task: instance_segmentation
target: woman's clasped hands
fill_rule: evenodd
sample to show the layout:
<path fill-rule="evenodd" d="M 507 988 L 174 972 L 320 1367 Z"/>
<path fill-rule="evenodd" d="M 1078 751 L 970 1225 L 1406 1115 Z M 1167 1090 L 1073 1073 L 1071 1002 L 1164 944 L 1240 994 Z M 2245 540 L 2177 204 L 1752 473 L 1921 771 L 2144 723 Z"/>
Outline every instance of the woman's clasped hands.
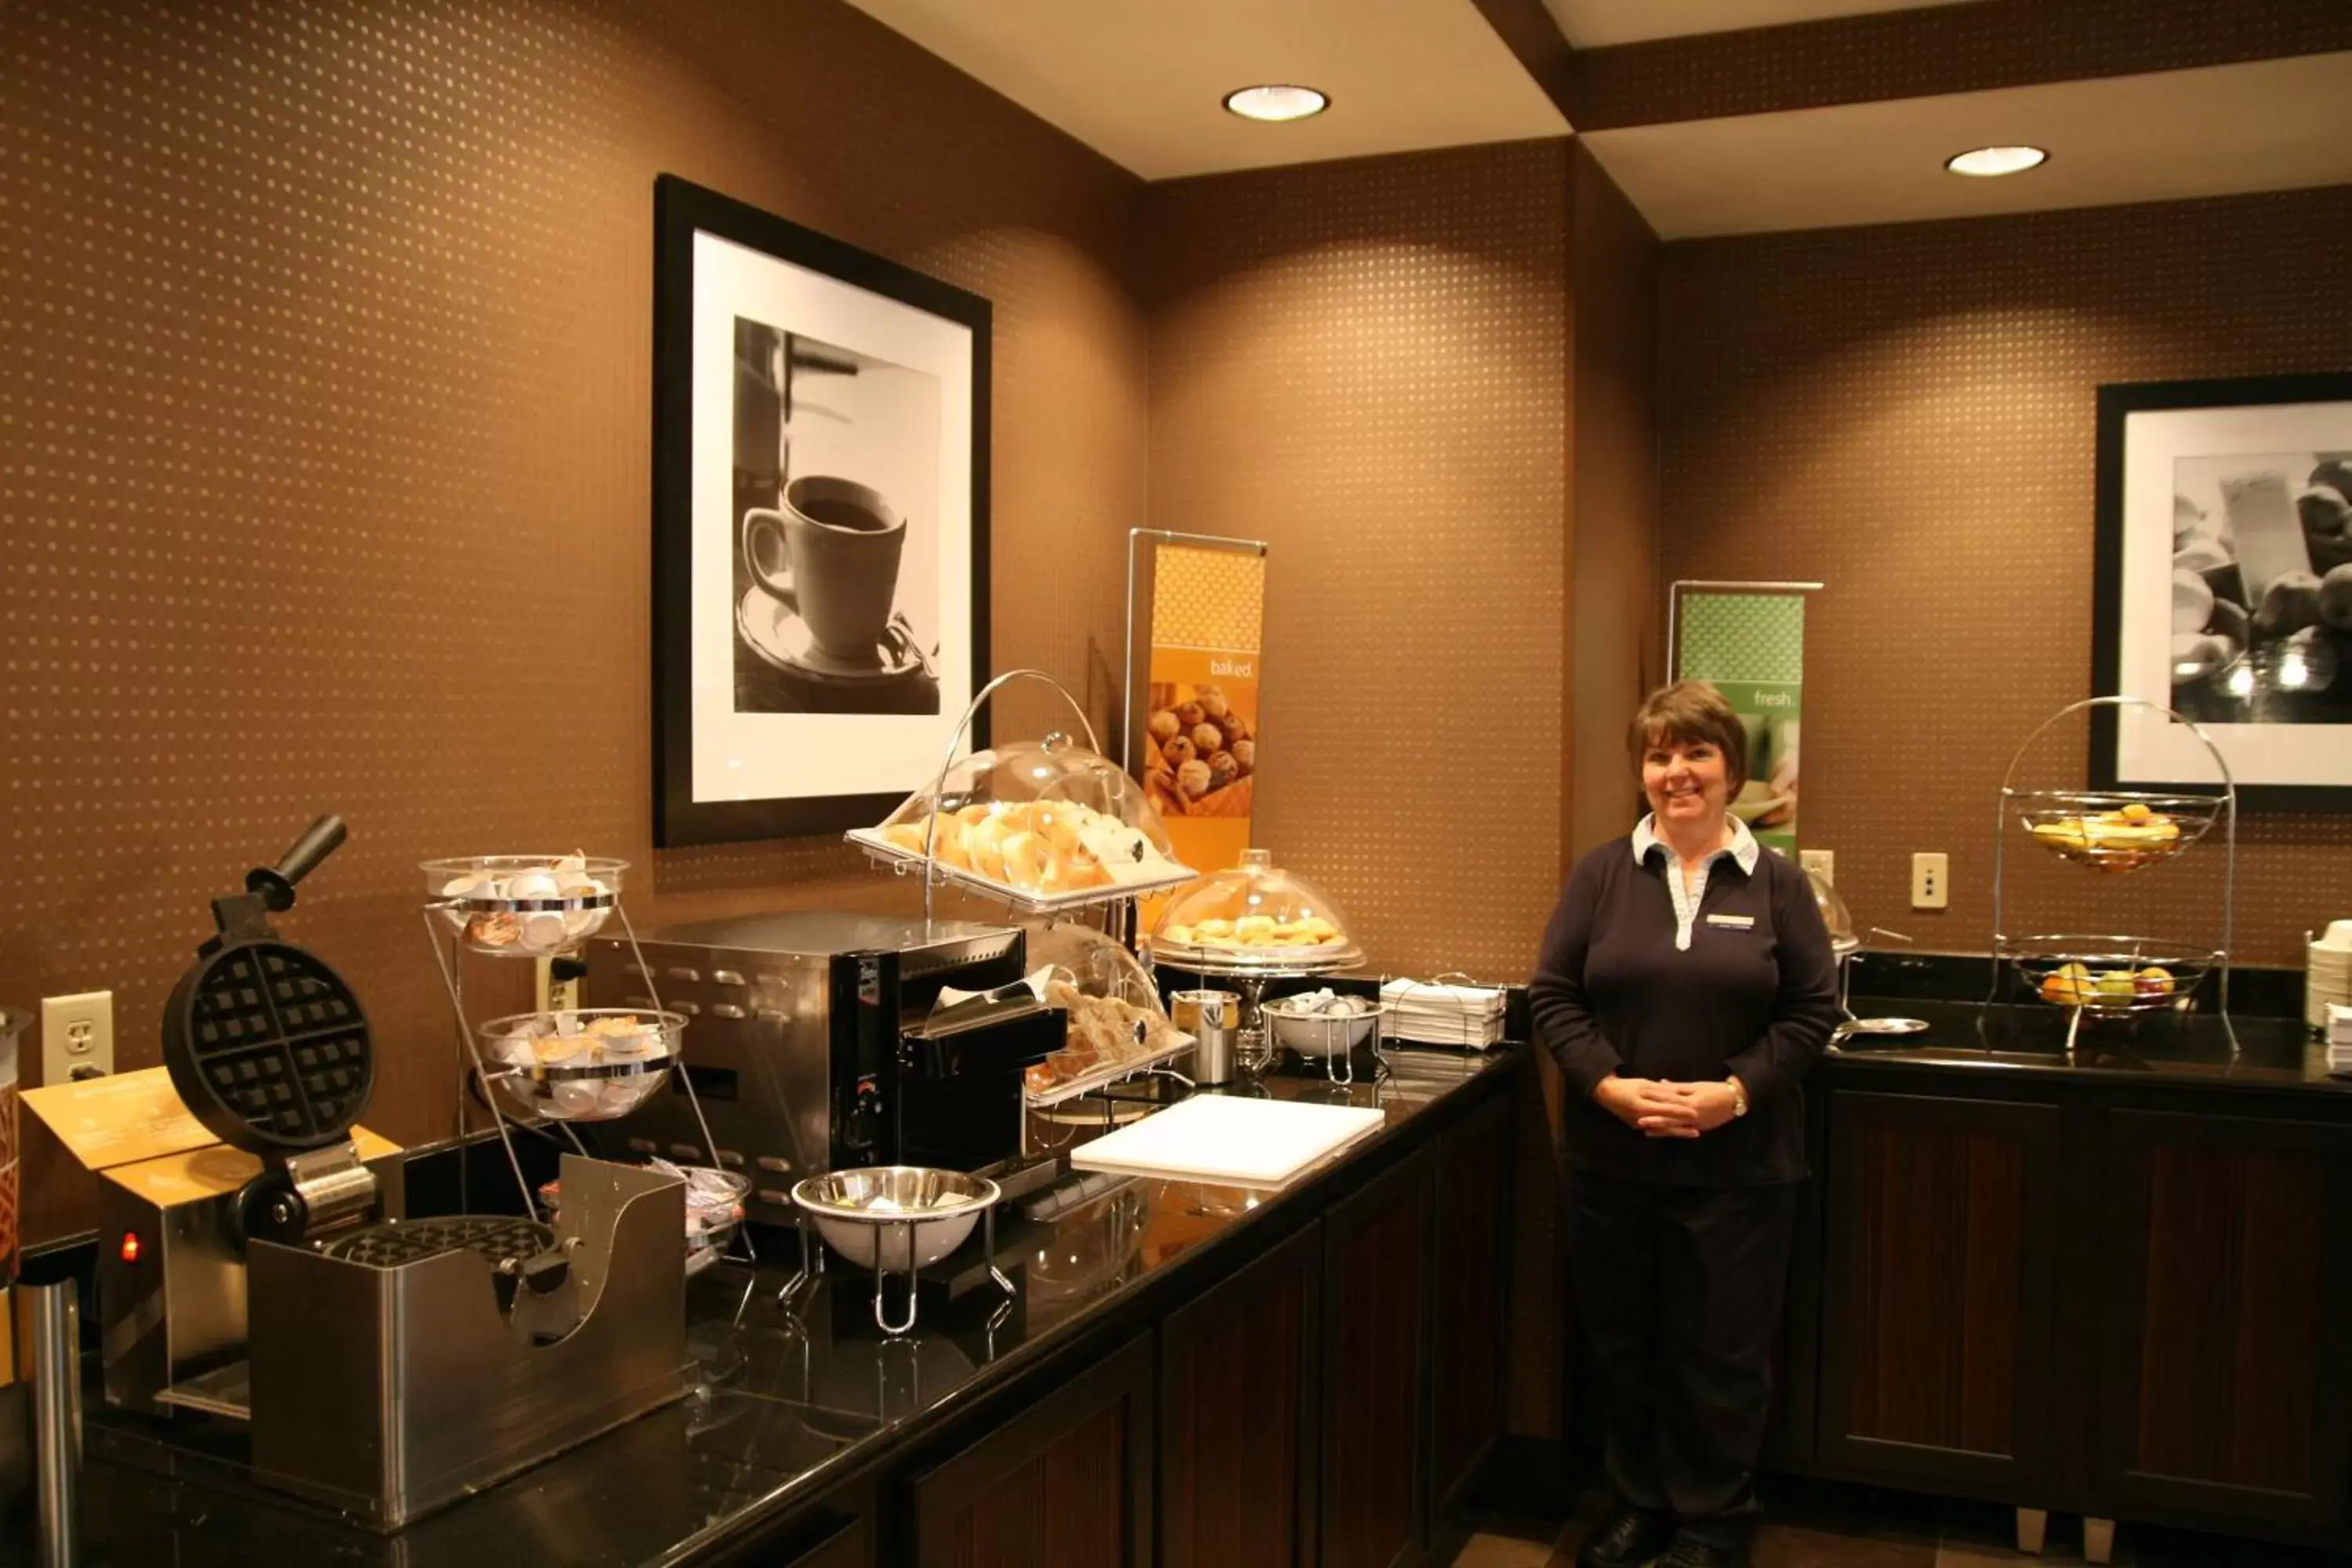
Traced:
<path fill-rule="evenodd" d="M 1737 1095 L 1728 1082 L 1678 1082 L 1621 1077 L 1605 1078 L 1594 1090 L 1593 1099 L 1624 1123 L 1652 1138 L 1696 1138 L 1730 1121 L 1737 1111 Z"/>

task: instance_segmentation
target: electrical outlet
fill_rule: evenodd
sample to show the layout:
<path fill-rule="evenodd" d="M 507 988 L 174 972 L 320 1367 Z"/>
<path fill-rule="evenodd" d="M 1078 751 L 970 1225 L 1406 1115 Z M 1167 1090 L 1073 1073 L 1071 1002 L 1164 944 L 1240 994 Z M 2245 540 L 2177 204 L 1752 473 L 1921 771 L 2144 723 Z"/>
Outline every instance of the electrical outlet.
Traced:
<path fill-rule="evenodd" d="M 1948 907 L 1948 855 L 1937 853 L 1915 853 L 1912 858 L 1911 907 L 1916 910 L 1939 910 Z"/>
<path fill-rule="evenodd" d="M 110 990 L 47 998 L 42 1003 L 43 1084 L 54 1085 L 111 1074 L 114 1069 L 113 1007 Z"/>
<path fill-rule="evenodd" d="M 1801 849 L 1800 857 L 1801 869 L 1816 874 L 1826 883 L 1834 884 L 1834 852 L 1828 849 Z"/>

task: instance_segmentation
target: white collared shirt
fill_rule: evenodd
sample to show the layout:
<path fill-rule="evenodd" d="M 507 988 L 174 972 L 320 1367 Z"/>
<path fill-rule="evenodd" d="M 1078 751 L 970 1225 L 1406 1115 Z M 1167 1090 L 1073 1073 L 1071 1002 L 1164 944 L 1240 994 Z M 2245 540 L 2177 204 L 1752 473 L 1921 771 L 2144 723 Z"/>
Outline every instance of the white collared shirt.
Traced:
<path fill-rule="evenodd" d="M 1719 858 L 1729 855 L 1744 873 L 1752 875 L 1762 848 L 1745 823 L 1736 816 L 1729 819 L 1733 834 L 1732 844 L 1706 858 L 1687 888 L 1676 854 L 1654 833 L 1654 815 L 1644 815 L 1631 834 L 1632 851 L 1637 862 L 1645 864 L 1653 848 L 1664 848 L 1667 854 L 1666 880 L 1677 921 L 1675 950 L 1689 951 L 1694 928 L 1713 866 Z"/>

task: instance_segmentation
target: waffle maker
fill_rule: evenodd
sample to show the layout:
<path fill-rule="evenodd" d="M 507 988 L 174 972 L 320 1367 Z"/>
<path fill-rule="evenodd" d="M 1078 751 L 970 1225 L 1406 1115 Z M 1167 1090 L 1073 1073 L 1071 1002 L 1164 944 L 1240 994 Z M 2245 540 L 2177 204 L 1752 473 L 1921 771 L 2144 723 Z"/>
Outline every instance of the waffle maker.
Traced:
<path fill-rule="evenodd" d="M 146 1412 L 174 1406 L 233 1413 L 247 1334 L 246 1248 L 254 1238 L 299 1243 L 401 1212 L 399 1157 L 363 1162 L 352 1134 L 375 1079 L 373 1041 L 364 1010 L 346 982 L 322 959 L 278 938 L 269 918 L 293 907 L 296 885 L 345 840 L 346 827 L 337 816 L 316 820 L 276 866 L 249 870 L 243 891 L 213 900 L 216 933 L 203 944 L 165 1003 L 162 1057 L 179 1099 L 226 1149 L 198 1151 L 190 1164 L 210 1170 L 251 1168 L 232 1151 L 259 1159 L 261 1171 L 225 1195 L 215 1182 L 192 1183 L 184 1201 L 163 1203 L 105 1182 L 101 1235 L 121 1240 L 101 1249 L 100 1287 L 106 1393 L 110 1404 Z"/>
<path fill-rule="evenodd" d="M 329 816 L 317 820 L 277 866 L 248 872 L 245 892 L 214 900 L 217 927 L 166 1004 L 163 1053 L 173 1083 L 192 1113 L 225 1144 L 184 1156 L 192 1167 L 209 1160 L 216 1177 L 173 1203 L 104 1180 L 104 1218 L 98 1287 L 108 1404 L 184 1426 L 189 1453 L 216 1463 L 225 1452 L 255 1478 L 386 1531 L 685 1393 L 683 1186 L 676 1177 L 565 1154 L 563 1220 L 554 1226 L 510 1215 L 404 1218 L 399 1154 L 366 1161 L 352 1133 L 374 1082 L 373 1039 L 360 1001 L 329 963 L 278 937 L 268 918 L 293 906 L 295 885 L 344 840 L 344 824 Z M 139 1451 L 172 1442 L 142 1430 Z"/>

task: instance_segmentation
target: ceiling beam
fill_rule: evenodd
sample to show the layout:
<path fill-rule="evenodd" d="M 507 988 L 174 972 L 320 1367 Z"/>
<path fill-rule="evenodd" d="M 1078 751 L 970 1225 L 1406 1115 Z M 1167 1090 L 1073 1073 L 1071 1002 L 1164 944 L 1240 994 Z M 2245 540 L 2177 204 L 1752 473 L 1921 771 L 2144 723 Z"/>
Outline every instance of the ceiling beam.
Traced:
<path fill-rule="evenodd" d="M 1484 15 L 1580 132 L 2189 68 L 2352 49 L 2352 0 L 1976 0 L 1975 4 L 1864 15 L 1751 30 L 1686 37 L 1553 54 L 1521 40 L 1528 8 L 1542 13 L 1541 0 L 1475 0 Z"/>
<path fill-rule="evenodd" d="M 1577 54 L 1541 0 L 1472 0 L 1477 10 L 1530 77 L 1575 128 L 1576 122 L 1570 111 L 1570 94 Z"/>

